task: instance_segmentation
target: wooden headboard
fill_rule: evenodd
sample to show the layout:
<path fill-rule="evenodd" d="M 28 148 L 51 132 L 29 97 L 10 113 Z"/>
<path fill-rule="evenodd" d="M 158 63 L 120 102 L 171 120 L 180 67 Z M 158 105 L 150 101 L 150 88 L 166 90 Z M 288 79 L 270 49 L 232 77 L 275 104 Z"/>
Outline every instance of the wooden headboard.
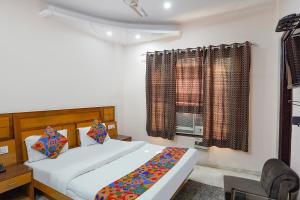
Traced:
<path fill-rule="evenodd" d="M 1 114 L 0 117 L 0 140 L 2 141 L 12 139 L 14 138 L 13 131 L 13 125 L 12 118 L 12 114 Z"/>
<path fill-rule="evenodd" d="M 6 154 L 0 155 L 0 164 L 4 164 L 6 166 L 11 165 L 16 163 L 16 157 L 15 144 L 13 130 L 13 120 L 12 114 L 1 114 L 0 117 L 0 146 L 7 146 L 8 148 L 8 153 Z"/>
<path fill-rule="evenodd" d="M 13 118 L 14 132 L 16 145 L 17 161 L 21 163 L 27 160 L 27 155 L 26 146 L 24 141 L 28 136 L 35 135 L 41 135 L 47 126 L 51 126 L 59 130 L 68 129 L 69 148 L 79 147 L 79 136 L 77 132 L 77 128 L 80 127 L 89 126 L 94 119 L 98 119 L 102 122 L 106 122 L 110 123 L 115 121 L 115 108 L 112 106 L 109 107 L 102 107 L 88 108 L 72 109 L 64 110 L 46 111 L 19 113 L 13 114 Z"/>

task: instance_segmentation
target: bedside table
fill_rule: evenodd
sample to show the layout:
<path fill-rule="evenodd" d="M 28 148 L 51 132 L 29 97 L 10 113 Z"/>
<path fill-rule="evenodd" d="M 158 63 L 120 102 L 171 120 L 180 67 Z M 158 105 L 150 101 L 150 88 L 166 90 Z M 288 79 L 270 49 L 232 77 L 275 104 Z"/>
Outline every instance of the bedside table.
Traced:
<path fill-rule="evenodd" d="M 119 135 L 111 137 L 111 139 L 119 140 L 124 141 L 132 141 L 132 137 L 130 136 Z"/>
<path fill-rule="evenodd" d="M 6 172 L 2 173 L 0 173 L 0 199 L 6 200 L 34 200 L 34 192 L 32 176 L 32 169 L 24 165 L 13 165 L 11 166 L 7 166 L 6 168 Z"/>

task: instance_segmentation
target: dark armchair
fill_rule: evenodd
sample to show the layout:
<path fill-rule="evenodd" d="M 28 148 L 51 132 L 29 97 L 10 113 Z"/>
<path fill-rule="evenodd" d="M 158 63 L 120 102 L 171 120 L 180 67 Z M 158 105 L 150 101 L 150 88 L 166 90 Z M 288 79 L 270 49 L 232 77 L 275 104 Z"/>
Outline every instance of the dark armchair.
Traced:
<path fill-rule="evenodd" d="M 291 200 L 296 200 L 297 198 L 299 187 L 299 178 L 297 174 L 283 162 L 277 159 L 269 159 L 264 165 L 262 172 L 261 181 L 256 181 L 237 177 L 229 176 L 224 176 L 224 181 L 225 199 L 228 200 Z"/>

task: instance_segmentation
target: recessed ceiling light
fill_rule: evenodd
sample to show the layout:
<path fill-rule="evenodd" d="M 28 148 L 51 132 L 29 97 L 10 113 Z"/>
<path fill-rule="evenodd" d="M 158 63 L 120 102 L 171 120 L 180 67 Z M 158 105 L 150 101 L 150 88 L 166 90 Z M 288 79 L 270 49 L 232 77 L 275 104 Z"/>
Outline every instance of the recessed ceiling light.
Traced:
<path fill-rule="evenodd" d="M 169 2 L 165 2 L 164 5 L 163 5 L 166 10 L 170 9 L 172 6 L 173 5 Z"/>
<path fill-rule="evenodd" d="M 112 36 L 112 32 L 111 31 L 107 31 L 106 34 L 107 36 L 111 37 Z"/>
<path fill-rule="evenodd" d="M 135 37 L 137 40 L 141 39 L 141 35 L 140 34 L 136 34 L 138 35 L 135 35 Z"/>

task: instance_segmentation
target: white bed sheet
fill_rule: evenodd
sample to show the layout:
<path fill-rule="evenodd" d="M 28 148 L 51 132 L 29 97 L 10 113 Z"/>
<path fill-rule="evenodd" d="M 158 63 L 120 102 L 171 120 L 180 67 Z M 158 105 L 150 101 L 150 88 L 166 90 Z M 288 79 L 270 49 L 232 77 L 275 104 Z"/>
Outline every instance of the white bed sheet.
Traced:
<path fill-rule="evenodd" d="M 129 142 L 131 143 L 113 140 L 108 140 L 111 142 L 106 144 L 107 148 L 102 145 L 95 145 L 88 147 L 82 147 L 73 149 L 62 155 L 56 160 L 45 160 L 26 164 L 34 169 L 34 178 L 39 181 L 57 190 L 75 200 L 93 200 L 96 193 L 102 188 L 133 171 L 156 155 L 165 147 L 149 144 L 142 142 Z M 192 170 L 199 159 L 198 151 L 194 149 L 189 149 L 188 151 L 173 168 L 154 185 L 142 195 L 137 200 L 165 200 L 170 199 L 188 175 Z M 82 158 L 82 163 L 92 162 L 95 157 L 89 157 L 95 155 L 97 151 L 104 155 L 106 151 L 110 152 L 106 159 L 106 162 L 101 161 L 101 166 L 98 161 L 87 168 L 90 170 L 82 170 L 74 175 L 74 170 L 68 170 L 67 166 L 74 165 L 78 165 L 78 155 Z M 49 171 L 54 169 L 60 169 L 60 167 L 64 167 L 66 172 L 71 171 L 73 175 L 66 175 L 63 173 L 57 173 L 58 177 L 55 180 L 49 181 L 50 178 L 56 175 Z M 69 181 L 65 181 L 65 189 L 61 190 L 61 183 L 64 179 Z M 59 163 L 55 161 L 59 158 Z"/>
<path fill-rule="evenodd" d="M 100 168 L 73 179 L 69 185 L 68 191 L 68 195 L 74 199 L 79 200 L 93 200 L 97 192 L 104 187 L 133 171 L 145 163 L 166 147 L 150 144 L 146 144 L 137 150 L 132 152 L 129 154 Z M 198 150 L 190 149 L 187 152 L 173 168 L 154 185 L 142 195 L 137 200 L 166 200 L 170 199 L 186 178 L 193 169 L 199 158 Z"/>
<path fill-rule="evenodd" d="M 62 154 L 56 159 L 47 159 L 31 163 L 26 162 L 25 164 L 33 169 L 33 173 L 34 179 L 44 184 L 49 186 L 63 194 L 67 194 L 68 185 L 70 181 L 79 176 L 93 170 L 98 168 L 123 156 L 139 148 L 145 144 L 145 142 L 125 142 L 111 139 L 102 145 L 98 145 L 98 144 L 85 147 L 80 147 L 72 149 Z"/>

